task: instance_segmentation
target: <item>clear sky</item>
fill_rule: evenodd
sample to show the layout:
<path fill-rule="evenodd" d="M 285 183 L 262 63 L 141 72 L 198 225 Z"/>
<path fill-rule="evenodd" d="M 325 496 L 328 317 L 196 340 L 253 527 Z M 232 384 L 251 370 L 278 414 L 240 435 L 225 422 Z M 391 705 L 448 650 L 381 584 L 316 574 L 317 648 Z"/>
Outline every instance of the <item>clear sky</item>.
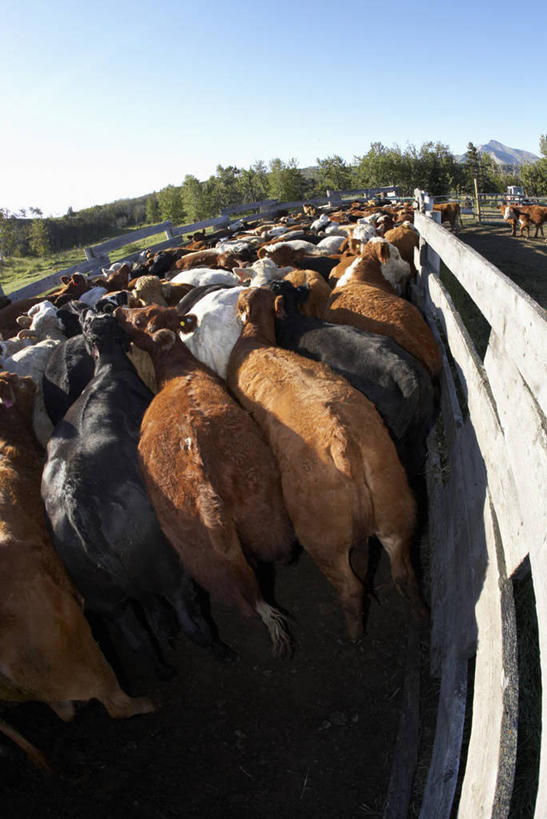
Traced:
<path fill-rule="evenodd" d="M 444 142 L 455 154 L 464 153 L 469 140 L 479 145 L 492 139 L 539 155 L 539 136 L 547 131 L 547 1 L 530 0 L 526 3 L 425 0 L 403 3 L 361 0 L 340 3 L 324 0 L 193 2 L 182 0 L 96 0 L 92 4 L 74 0 L 0 0 L 0 206 L 13 211 L 34 205 L 50 215 L 156 191 L 169 184 L 180 185 L 188 172 L 204 180 L 221 164 L 248 168 L 256 159 L 295 158 L 301 167 L 336 153 L 348 161 L 367 152 L 372 141 L 403 148 L 430 140 Z"/>

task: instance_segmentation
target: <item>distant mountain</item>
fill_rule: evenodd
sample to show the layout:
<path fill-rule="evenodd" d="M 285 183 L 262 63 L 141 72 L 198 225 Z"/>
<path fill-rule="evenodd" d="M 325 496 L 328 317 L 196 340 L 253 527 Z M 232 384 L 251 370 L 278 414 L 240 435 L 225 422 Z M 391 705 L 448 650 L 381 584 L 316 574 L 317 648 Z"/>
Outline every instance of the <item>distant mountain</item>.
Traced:
<path fill-rule="evenodd" d="M 509 147 L 495 140 L 490 140 L 489 142 L 478 147 L 479 152 L 489 154 L 495 162 L 499 165 L 520 166 L 535 163 L 540 157 L 524 150 Z M 461 155 L 456 157 L 459 162 L 465 162 L 465 156 Z"/>

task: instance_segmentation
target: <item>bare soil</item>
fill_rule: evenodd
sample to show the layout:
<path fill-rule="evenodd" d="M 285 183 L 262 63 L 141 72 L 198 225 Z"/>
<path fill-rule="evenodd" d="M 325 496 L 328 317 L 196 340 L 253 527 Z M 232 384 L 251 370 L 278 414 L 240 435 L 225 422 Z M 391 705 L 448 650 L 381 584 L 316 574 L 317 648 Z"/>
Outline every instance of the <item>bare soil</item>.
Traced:
<path fill-rule="evenodd" d="M 173 817 L 199 817 L 244 819 L 381 816 L 397 732 L 405 663 L 408 611 L 392 585 L 387 557 L 381 554 L 375 580 L 377 599 L 371 603 L 366 636 L 355 646 L 345 638 L 343 616 L 330 586 L 305 554 L 295 565 L 278 569 L 277 601 L 292 614 L 297 647 L 292 661 L 273 660 L 268 639 L 259 622 L 245 621 L 235 612 L 217 605 L 213 610 L 223 637 L 239 654 L 238 662 L 223 665 L 182 637 L 172 658 L 178 669 L 178 676 L 166 684 L 158 681 L 134 665 L 132 693 L 148 694 L 162 705 L 155 714 L 119 721 L 111 720 L 97 702 L 81 707 L 73 722 L 64 724 L 43 704 L 31 703 L 11 708 L 5 717 L 46 753 L 58 774 L 50 777 L 33 769 L 16 746 L 0 738 L 0 792 L 5 818 L 112 819 L 130 814 L 137 819 L 167 819 Z M 427 642 L 423 645 L 424 675 L 427 679 Z"/>
<path fill-rule="evenodd" d="M 531 238 L 512 236 L 510 227 L 506 224 L 477 224 L 467 225 L 457 234 L 459 238 L 495 265 L 544 308 L 547 308 L 547 226 L 543 225 L 545 237 Z M 531 236 L 535 233 L 535 228 L 531 229 Z"/>

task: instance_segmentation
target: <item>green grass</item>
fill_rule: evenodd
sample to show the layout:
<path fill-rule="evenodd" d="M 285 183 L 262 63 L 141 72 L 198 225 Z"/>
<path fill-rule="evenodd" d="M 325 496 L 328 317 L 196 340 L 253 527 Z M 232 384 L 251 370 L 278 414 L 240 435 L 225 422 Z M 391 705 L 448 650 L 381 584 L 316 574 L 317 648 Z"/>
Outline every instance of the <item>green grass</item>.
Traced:
<path fill-rule="evenodd" d="M 84 247 L 76 247 L 70 250 L 63 251 L 43 257 L 8 257 L 0 266 L 0 284 L 6 294 L 10 293 L 56 272 L 86 261 Z M 136 241 L 110 253 L 109 257 L 111 264 L 129 255 L 159 243 L 166 237 L 164 231 Z M 95 243 L 100 244 L 115 236 L 108 236 Z M 133 230 L 138 230 L 146 225 L 134 227 Z M 130 233 L 127 229 L 124 233 Z"/>

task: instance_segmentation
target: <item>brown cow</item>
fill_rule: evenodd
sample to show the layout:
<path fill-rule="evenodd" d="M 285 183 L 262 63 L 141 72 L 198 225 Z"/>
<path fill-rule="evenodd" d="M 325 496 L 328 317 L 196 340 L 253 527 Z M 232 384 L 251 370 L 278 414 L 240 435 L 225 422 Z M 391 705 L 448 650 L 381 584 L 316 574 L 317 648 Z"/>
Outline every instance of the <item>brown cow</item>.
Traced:
<path fill-rule="evenodd" d="M 43 458 L 32 432 L 32 412 L 36 388 L 31 378 L 2 371 L 0 378 L 0 700 L 22 702 L 36 700 L 46 703 L 65 721 L 74 716 L 74 700 L 98 699 L 112 717 L 120 718 L 153 711 L 154 705 L 147 698 L 130 698 L 121 689 L 114 673 L 95 641 L 82 611 L 82 603 L 49 539 L 40 493 Z"/>
<path fill-rule="evenodd" d="M 459 219 L 459 226 L 463 228 L 463 224 L 461 218 L 460 206 L 458 202 L 449 202 L 447 203 L 439 203 L 433 205 L 433 210 L 441 213 L 441 224 L 444 222 L 449 222 L 453 232 L 456 232 L 456 226 Z"/>
<path fill-rule="evenodd" d="M 354 570 L 356 553 L 365 561 L 368 553 L 368 538 L 376 534 L 389 555 L 393 579 L 399 592 L 409 600 L 416 614 L 423 617 L 425 611 L 411 564 L 409 551 L 415 523 L 415 503 L 389 434 L 372 403 L 329 367 L 276 346 L 274 319 L 275 295 L 264 288 L 247 288 L 239 294 L 238 309 L 244 328 L 230 356 L 227 381 L 230 390 L 261 426 L 279 463 L 284 499 L 300 543 L 335 589 L 343 609 L 350 639 L 358 640 L 363 632 L 364 586 Z"/>
<path fill-rule="evenodd" d="M 143 309 L 116 311 L 116 317 L 131 339 L 150 354 L 154 363 L 159 390 L 142 418 L 139 452 L 144 478 L 161 527 L 190 575 L 215 597 L 238 608 L 244 616 L 260 618 L 268 629 L 276 655 L 291 652 L 291 638 L 284 615 L 263 599 L 253 567 L 259 561 L 290 560 L 294 536 L 282 499 L 279 474 L 273 456 L 256 425 L 227 392 L 221 380 L 194 357 L 178 337 L 181 327 L 189 323 L 195 316 L 181 318 L 176 310 L 150 306 Z"/>

